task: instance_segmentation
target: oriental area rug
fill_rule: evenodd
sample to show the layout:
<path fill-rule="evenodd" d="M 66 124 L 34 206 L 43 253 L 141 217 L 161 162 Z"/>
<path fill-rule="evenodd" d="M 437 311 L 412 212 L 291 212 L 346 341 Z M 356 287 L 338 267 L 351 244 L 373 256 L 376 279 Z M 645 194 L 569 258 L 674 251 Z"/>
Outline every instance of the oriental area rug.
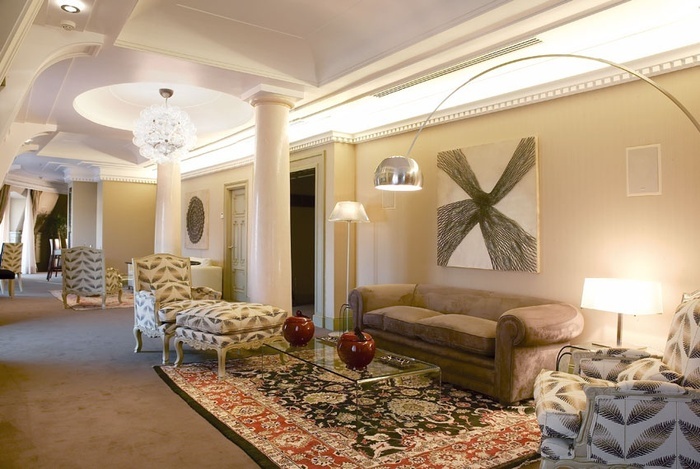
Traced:
<path fill-rule="evenodd" d="M 79 311 L 101 309 L 102 307 L 102 302 L 101 297 L 97 296 L 91 297 L 87 297 L 81 296 L 78 304 L 76 294 L 69 294 L 67 297 L 67 302 L 69 307 L 74 310 Z M 133 308 L 134 301 L 133 298 L 133 292 L 124 290 L 122 293 L 121 303 L 118 302 L 118 298 L 116 294 L 107 295 L 105 305 L 107 309 L 116 308 Z M 52 296 L 62 302 L 62 290 L 51 290 L 50 292 Z"/>
<path fill-rule="evenodd" d="M 344 379 L 297 360 L 269 355 L 264 359 L 253 357 L 227 361 L 227 377 L 218 380 L 216 361 L 154 368 L 163 380 L 195 410 L 254 459 L 262 468 L 421 468 L 500 469 L 520 467 L 536 460 L 540 436 L 531 400 L 511 407 L 504 407 L 485 397 L 444 383 L 439 393 L 435 389 L 433 397 L 419 388 L 420 383 L 402 382 L 402 386 L 375 383 L 373 389 L 356 394 Z"/>

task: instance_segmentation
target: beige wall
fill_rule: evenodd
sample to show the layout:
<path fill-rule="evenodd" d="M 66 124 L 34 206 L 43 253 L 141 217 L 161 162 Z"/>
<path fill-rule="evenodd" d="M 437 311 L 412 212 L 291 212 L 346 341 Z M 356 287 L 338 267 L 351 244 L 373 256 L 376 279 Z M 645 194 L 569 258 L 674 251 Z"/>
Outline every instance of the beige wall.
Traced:
<path fill-rule="evenodd" d="M 127 267 L 126 262 L 136 257 L 152 254 L 154 247 L 155 225 L 155 208 L 156 188 L 155 184 L 147 184 L 124 182 L 102 181 L 100 185 L 102 213 L 102 236 L 101 247 L 104 251 L 106 266 L 116 268 L 123 274 L 127 274 Z"/>
<path fill-rule="evenodd" d="M 700 251 L 697 246 L 700 218 L 695 215 L 700 199 L 700 134 L 678 108 L 647 83 L 636 82 L 426 129 L 417 142 L 412 154 L 424 172 L 424 190 L 413 193 L 396 193 L 394 209 L 382 208 L 382 192 L 373 188 L 372 177 L 376 166 L 384 157 L 405 152 L 414 134 L 407 134 L 357 145 L 357 199 L 364 203 L 372 224 L 358 226 L 358 284 L 393 282 L 432 282 L 546 297 L 579 304 L 584 277 L 623 277 L 659 280 L 663 286 L 665 313 L 661 316 L 627 317 L 623 327 L 623 340 L 628 343 L 663 346 L 671 315 L 682 294 L 700 288 Z M 438 151 L 512 139 L 532 135 L 539 137 L 540 241 L 541 272 L 537 274 L 439 267 L 436 262 L 436 155 Z M 626 147 L 661 144 L 662 196 L 627 197 L 626 193 Z M 700 67 L 655 78 L 696 115 L 700 116 Z M 584 311 L 587 321 L 584 338 L 614 342 L 616 322 L 615 314 Z"/>
<path fill-rule="evenodd" d="M 98 211 L 98 183 L 90 182 L 73 182 L 71 185 L 71 211 L 72 215 L 71 226 L 71 238 L 70 243 L 71 247 L 82 246 L 98 246 L 97 226 L 99 214 Z"/>
<path fill-rule="evenodd" d="M 182 218 L 183 222 L 182 233 L 183 244 L 182 249 L 182 255 L 187 256 L 211 258 L 214 264 L 222 266 L 225 258 L 225 220 L 222 216 L 225 210 L 224 197 L 228 196 L 227 185 L 247 182 L 249 186 L 248 209 L 249 217 L 252 212 L 253 204 L 250 195 L 252 180 L 252 163 L 243 166 L 204 176 L 183 180 L 181 189 L 182 195 Z M 187 238 L 186 225 L 186 217 L 188 194 L 202 190 L 209 190 L 209 210 L 205 217 L 205 222 L 208 223 L 209 241 L 207 249 L 189 249 L 184 246 Z"/>

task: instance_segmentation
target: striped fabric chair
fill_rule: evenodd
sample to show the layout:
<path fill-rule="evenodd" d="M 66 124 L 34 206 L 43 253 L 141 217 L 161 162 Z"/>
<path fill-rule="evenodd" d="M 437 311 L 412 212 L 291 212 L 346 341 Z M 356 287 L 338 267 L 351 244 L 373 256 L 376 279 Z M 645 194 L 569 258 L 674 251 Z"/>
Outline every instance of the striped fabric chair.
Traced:
<path fill-rule="evenodd" d="M 102 300 L 102 309 L 105 309 L 107 295 L 112 294 L 118 295 L 118 300 L 121 304 L 122 280 L 118 271 L 113 268 L 106 269 L 103 250 L 84 246 L 62 249 L 62 295 L 64 308 L 68 308 L 67 298 L 68 294 L 76 294 L 78 304 L 81 296 L 100 296 Z"/>
<path fill-rule="evenodd" d="M 15 274 L 15 278 L 19 287 L 20 291 L 23 291 L 21 266 L 23 243 L 3 243 L 0 255 L 0 269 L 11 271 Z M 4 293 L 3 282 L 0 282 L 0 292 Z"/>
<path fill-rule="evenodd" d="M 535 382 L 536 415 L 542 434 L 541 450 L 543 468 L 565 467 L 569 468 L 592 467 L 700 468 L 700 291 L 684 296 L 673 318 L 663 357 L 655 357 L 644 351 L 618 348 L 587 352 L 573 352 L 574 374 L 557 371 L 541 371 Z"/>

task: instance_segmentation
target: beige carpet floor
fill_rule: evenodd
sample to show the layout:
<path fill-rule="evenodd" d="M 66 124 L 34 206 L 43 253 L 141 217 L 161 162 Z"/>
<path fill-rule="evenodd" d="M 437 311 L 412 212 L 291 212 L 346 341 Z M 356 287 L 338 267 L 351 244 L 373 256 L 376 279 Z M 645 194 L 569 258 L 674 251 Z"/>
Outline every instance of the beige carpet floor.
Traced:
<path fill-rule="evenodd" d="M 193 410 L 160 379 L 151 367 L 160 363 L 160 341 L 144 337 L 144 353 L 134 354 L 133 308 L 80 311 L 66 309 L 48 291 L 60 289 L 61 277 L 54 277 L 48 282 L 42 273 L 23 276 L 24 292 L 16 288 L 15 299 L 0 295 L 0 469 L 144 468 L 258 468 L 253 461 Z M 185 362 L 215 359 L 215 353 L 186 349 Z"/>
<path fill-rule="evenodd" d="M 144 353 L 134 354 L 133 308 L 82 311 L 64 310 L 61 303 L 50 295 L 49 290 L 60 289 L 61 277 L 46 281 L 46 273 L 23 276 L 24 293 L 16 289 L 15 299 L 0 295 L 0 469 L 23 468 L 258 468 L 245 453 L 228 440 L 165 385 L 151 367 L 160 363 L 160 343 L 154 339 L 144 338 Z M 185 361 L 195 361 L 212 358 L 216 355 L 187 350 Z"/>

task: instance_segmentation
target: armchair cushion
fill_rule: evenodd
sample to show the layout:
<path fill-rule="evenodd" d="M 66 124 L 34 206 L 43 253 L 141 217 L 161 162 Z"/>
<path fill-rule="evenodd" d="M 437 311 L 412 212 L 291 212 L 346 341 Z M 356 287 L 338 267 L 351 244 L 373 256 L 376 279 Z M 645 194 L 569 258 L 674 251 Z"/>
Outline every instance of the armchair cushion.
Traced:
<path fill-rule="evenodd" d="M 623 371 L 619 373 L 617 378 L 618 382 L 629 380 L 645 380 L 660 381 L 674 383 L 681 383 L 683 376 L 671 369 L 658 358 L 649 357 L 638 360 L 627 366 Z"/>

